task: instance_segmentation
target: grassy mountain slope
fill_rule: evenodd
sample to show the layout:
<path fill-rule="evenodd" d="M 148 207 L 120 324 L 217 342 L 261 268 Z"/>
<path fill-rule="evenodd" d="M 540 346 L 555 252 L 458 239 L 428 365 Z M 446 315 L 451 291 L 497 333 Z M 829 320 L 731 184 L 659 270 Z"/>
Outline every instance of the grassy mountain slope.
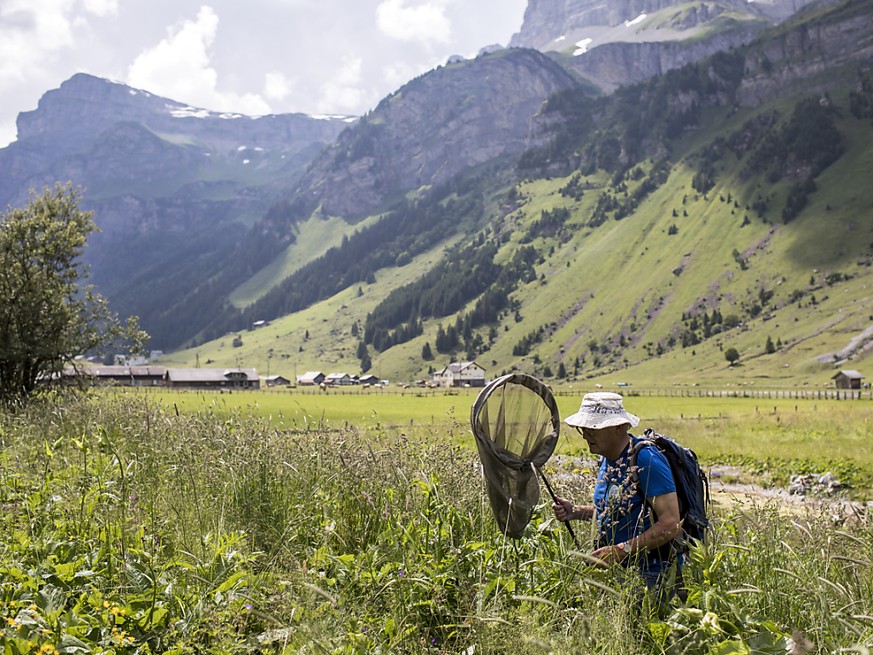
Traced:
<path fill-rule="evenodd" d="M 873 242 L 873 190 L 867 182 L 873 174 L 873 129 L 868 121 L 843 114 L 837 123 L 847 142 L 846 153 L 821 175 L 805 209 L 786 225 L 777 214 L 791 181 L 766 186 L 760 178 L 742 179 L 743 161 L 724 158 L 716 185 L 704 195 L 692 188 L 694 152 L 716 135 L 740 128 L 750 117 L 770 111 L 765 107 L 733 113 L 724 108 L 710 111 L 704 128 L 686 140 L 668 179 L 629 216 L 594 227 L 585 226 L 602 191 L 613 183 L 602 172 L 585 178 L 590 188 L 578 201 L 560 194 L 574 175 L 519 183 L 517 208 L 502 217 L 509 236 L 495 259 L 507 259 L 545 211 L 567 208 L 566 239 L 540 235 L 529 242 L 540 252 L 536 281 L 520 285 L 514 295 L 519 314 L 506 312 L 495 325 L 493 346 L 475 356 L 493 375 L 512 369 L 556 374 L 562 362 L 569 376 L 588 377 L 610 384 L 621 380 L 635 385 L 755 382 L 768 386 L 825 385 L 839 355 L 873 321 L 873 291 L 870 264 Z M 362 324 L 380 298 L 421 274 L 441 258 L 444 243 L 404 267 L 383 269 L 374 284 L 351 288 L 323 303 L 275 322 L 269 328 L 242 333 L 243 347 L 233 349 L 230 337 L 173 356 L 168 362 L 192 363 L 192 357 L 222 365 L 244 364 L 289 375 L 308 369 L 358 371 L 351 325 Z M 391 379 L 417 379 L 450 360 L 448 353 L 429 363 L 421 359 L 422 346 L 435 342 L 437 326 L 453 323 L 454 317 L 426 320 L 422 336 L 373 357 L 373 371 Z M 739 325 L 683 348 L 680 336 L 690 323 L 682 318 L 716 311 L 738 318 Z M 765 188 L 773 208 L 759 217 L 749 207 Z M 540 332 L 528 355 L 512 354 L 520 342 Z M 870 350 L 856 353 L 845 367 L 862 369 Z M 737 366 L 730 367 L 723 354 L 731 346 L 742 355 Z M 749 310 L 768 296 L 759 313 L 753 318 Z M 501 217 L 501 210 L 494 202 L 485 211 Z M 766 353 L 768 337 L 776 350 Z"/>
<path fill-rule="evenodd" d="M 873 351 L 873 272 L 873 188 L 873 83 L 856 63 L 830 71 L 833 84 L 825 88 L 822 68 L 803 62 L 817 89 L 785 82 L 792 60 L 770 63 L 771 86 L 761 71 L 768 41 L 741 52 L 727 54 L 601 99 L 574 92 L 555 99 L 539 119 L 556 135 L 551 145 L 526 152 L 513 180 L 506 165 L 453 184 L 449 193 L 406 208 L 445 219 L 438 205 L 470 212 L 437 243 L 429 241 L 385 259 L 369 280 L 348 282 L 337 295 L 275 321 L 269 328 L 241 333 L 242 346 L 231 347 L 234 333 L 164 359 L 168 363 L 258 366 L 288 376 L 311 369 L 358 371 L 360 351 L 366 345 L 374 374 L 396 380 L 419 379 L 453 359 L 475 358 L 493 376 L 516 368 L 552 379 L 641 385 L 732 384 L 817 387 L 829 383 L 835 367 L 863 369 Z M 508 286 L 505 278 L 466 296 L 467 305 L 441 313 L 431 301 L 440 280 L 424 288 L 418 280 L 434 269 L 455 276 L 445 253 L 464 253 L 468 264 L 497 248 L 492 261 L 505 273 L 520 254 L 532 255 L 533 268 L 520 267 Z M 398 343 L 385 349 L 360 333 L 369 316 L 393 314 L 395 322 L 383 326 Z M 744 106 L 737 102 L 752 79 L 765 103 Z M 444 348 L 439 342 L 452 328 L 464 334 Z M 486 321 L 470 321 L 492 294 Z M 725 355 L 730 348 L 738 351 L 739 361 L 731 367 Z M 816 23 L 797 27 L 808 35 Z M 811 20 L 832 21 L 826 13 Z"/>

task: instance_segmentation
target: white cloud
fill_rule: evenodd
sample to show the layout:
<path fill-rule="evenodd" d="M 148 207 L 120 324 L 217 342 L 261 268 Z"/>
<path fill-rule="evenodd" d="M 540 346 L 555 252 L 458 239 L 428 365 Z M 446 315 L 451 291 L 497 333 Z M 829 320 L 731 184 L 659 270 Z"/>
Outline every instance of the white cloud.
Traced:
<path fill-rule="evenodd" d="M 428 2 L 416 6 L 406 7 L 406 0 L 382 0 L 376 10 L 377 25 L 380 31 L 389 37 L 402 41 L 418 41 L 426 43 L 448 43 L 451 35 L 451 24 L 445 13 L 445 8 L 442 4 L 435 2 Z"/>
<path fill-rule="evenodd" d="M 148 90 L 154 93 L 209 109 L 221 111 L 234 111 L 252 115 L 270 113 L 270 106 L 260 95 L 251 93 L 240 94 L 218 91 L 218 73 L 211 64 L 210 50 L 217 33 L 219 18 L 211 7 L 204 5 L 200 9 L 195 20 L 186 20 L 181 25 L 169 28 L 167 37 L 155 46 L 140 53 L 128 69 L 127 80 L 130 85 Z"/>
<path fill-rule="evenodd" d="M 423 72 L 406 63 L 407 62 L 397 61 L 384 66 L 382 70 L 382 75 L 389 88 L 396 89 L 403 85 L 411 79 Z"/>
<path fill-rule="evenodd" d="M 0 147 L 4 147 L 16 139 L 17 133 L 17 128 L 14 120 L 9 121 L 4 121 L 0 122 Z"/>
<path fill-rule="evenodd" d="M 118 0 L 84 0 L 84 5 L 86 10 L 94 15 L 102 17 L 104 16 L 117 15 L 118 11 Z"/>
<path fill-rule="evenodd" d="M 343 59 L 343 63 L 338 73 L 329 81 L 321 85 L 317 111 L 333 113 L 352 112 L 357 111 L 367 99 L 368 93 L 362 85 L 362 74 L 363 62 L 362 58 L 354 55 L 345 55 Z"/>
<path fill-rule="evenodd" d="M 4 0 L 0 5 L 0 91 L 8 83 L 21 81 L 34 74 L 43 71 L 53 60 L 58 51 L 73 45 L 74 41 L 72 26 L 68 16 L 72 11 L 72 0 L 45 0 L 36 5 L 29 0 Z"/>
<path fill-rule="evenodd" d="M 264 89 L 264 94 L 267 99 L 273 101 L 280 101 L 286 99 L 291 93 L 294 85 L 293 81 L 288 79 L 283 73 L 274 71 L 265 74 Z"/>

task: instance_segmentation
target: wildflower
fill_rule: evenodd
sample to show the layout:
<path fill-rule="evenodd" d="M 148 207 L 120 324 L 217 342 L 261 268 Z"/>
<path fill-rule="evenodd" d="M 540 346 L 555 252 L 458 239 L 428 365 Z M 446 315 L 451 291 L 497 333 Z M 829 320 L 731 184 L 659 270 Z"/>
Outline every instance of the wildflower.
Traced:
<path fill-rule="evenodd" d="M 718 616 L 714 613 L 710 611 L 707 611 L 701 621 L 701 626 L 708 634 L 716 634 L 722 632 L 719 622 Z"/>

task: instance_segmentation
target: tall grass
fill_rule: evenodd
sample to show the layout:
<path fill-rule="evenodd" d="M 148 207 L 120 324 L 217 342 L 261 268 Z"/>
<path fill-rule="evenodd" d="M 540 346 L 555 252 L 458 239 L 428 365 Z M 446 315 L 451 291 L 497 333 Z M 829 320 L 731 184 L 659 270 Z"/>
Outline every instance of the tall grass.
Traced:
<path fill-rule="evenodd" d="M 771 505 L 724 509 L 710 543 L 694 553 L 687 575 L 689 603 L 657 608 L 642 601 L 640 581 L 592 566 L 544 504 L 521 540 L 505 540 L 494 525 L 474 453 L 453 443 L 450 428 L 425 439 L 361 434 L 352 429 L 282 430 L 254 416 L 175 413 L 143 397 L 117 396 L 99 399 L 56 399 L 34 404 L 24 412 L 0 417 L 0 609 L 3 652 L 186 653 L 663 653 L 833 652 L 873 645 L 873 530 L 868 516 L 827 510 L 788 514 Z"/>

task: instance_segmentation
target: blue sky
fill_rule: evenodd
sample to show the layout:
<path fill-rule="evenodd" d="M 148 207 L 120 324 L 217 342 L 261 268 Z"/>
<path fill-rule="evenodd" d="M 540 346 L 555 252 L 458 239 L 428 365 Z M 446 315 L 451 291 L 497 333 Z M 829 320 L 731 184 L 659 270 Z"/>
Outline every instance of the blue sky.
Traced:
<path fill-rule="evenodd" d="M 78 72 L 87 72 L 201 108 L 250 114 L 297 112 L 360 115 L 373 108 L 380 99 L 414 77 L 441 64 L 451 55 L 473 56 L 484 46 L 507 43 L 521 27 L 527 0 L 199 0 L 0 0 L 0 148 L 14 140 L 17 113 L 35 109 L 41 95 Z"/>

